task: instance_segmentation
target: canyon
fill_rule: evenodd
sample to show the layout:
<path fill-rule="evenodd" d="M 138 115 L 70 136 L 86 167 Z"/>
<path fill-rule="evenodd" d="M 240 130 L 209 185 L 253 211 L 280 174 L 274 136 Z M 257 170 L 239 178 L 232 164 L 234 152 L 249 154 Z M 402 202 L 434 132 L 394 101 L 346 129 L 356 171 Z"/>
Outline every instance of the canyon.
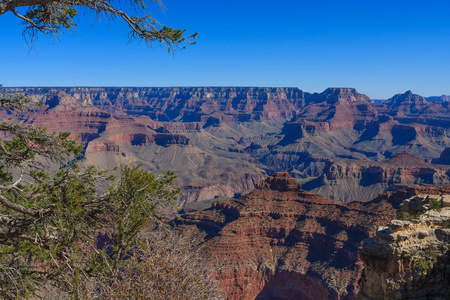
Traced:
<path fill-rule="evenodd" d="M 379 281 L 388 276 L 395 262 L 385 242 L 379 242 L 378 246 L 368 247 L 372 243 L 367 241 L 379 238 L 386 225 L 392 227 L 399 208 L 404 206 L 403 201 L 425 194 L 438 196 L 450 194 L 450 187 L 416 187 L 383 194 L 371 201 L 356 201 L 348 203 L 337 202 L 316 194 L 304 191 L 299 183 L 285 172 L 278 172 L 258 185 L 254 191 L 235 200 L 217 201 L 209 209 L 185 214 L 171 225 L 199 247 L 209 263 L 217 267 L 216 277 L 227 294 L 228 299 L 356 299 L 360 288 L 359 283 L 362 270 L 366 268 L 363 280 L 376 282 L 363 283 L 363 293 L 370 294 L 372 289 L 382 289 Z M 448 249 L 448 229 L 443 233 L 435 228 L 435 235 L 440 237 L 441 242 L 436 242 L 435 249 Z M 435 282 L 435 286 L 446 284 L 439 276 L 448 276 L 441 272 L 436 271 L 436 282 L 429 278 L 421 278 L 424 285 Z M 362 299 L 411 299 L 398 297 L 382 297 L 372 292 L 373 298 L 358 298 Z M 426 226 L 419 226 L 428 222 L 421 219 L 416 226 L 419 236 Z M 416 244 L 416 253 L 421 251 L 420 239 Z M 445 218 L 439 218 L 441 226 L 448 218 L 448 212 Z M 358 256 L 365 239 L 365 244 L 361 253 L 362 261 Z M 406 245 L 408 245 L 407 239 L 402 239 Z M 402 251 L 397 251 L 395 255 L 400 255 Z M 384 270 L 383 277 L 378 274 Z M 434 241 L 430 232 L 430 241 Z"/>
<path fill-rule="evenodd" d="M 317 178 L 304 182 L 303 186 L 308 190 L 326 196 L 331 199 L 346 202 L 358 200 L 371 200 L 381 193 L 388 191 L 403 189 L 410 186 L 442 186 L 450 184 L 450 165 L 428 163 L 419 158 L 404 151 L 396 154 L 390 158 L 380 161 L 359 160 L 351 159 L 332 159 L 327 162 L 322 175 Z M 446 163 L 445 156 L 448 151 L 444 151 L 439 160 Z"/>
<path fill-rule="evenodd" d="M 329 88 L 321 93 L 309 93 L 296 88 L 222 87 L 189 87 L 155 88 L 90 87 L 50 88 L 2 88 L 2 92 L 19 93 L 44 106 L 32 113 L 20 115 L 18 121 L 45 127 L 50 131 L 68 131 L 82 143 L 85 151 L 82 163 L 110 169 L 121 164 L 141 165 L 152 172 L 174 171 L 178 176 L 176 184 L 181 190 L 179 206 L 184 207 L 204 201 L 210 203 L 216 198 L 235 198 L 252 190 L 258 182 L 278 171 L 285 171 L 301 181 L 304 188 L 342 202 L 371 199 L 379 193 L 412 184 L 439 185 L 448 183 L 447 167 L 449 154 L 443 150 L 450 146 L 449 131 L 450 126 L 449 103 L 444 96 L 428 100 L 409 91 L 377 103 L 352 88 Z M 403 151 L 417 157 L 427 165 L 417 165 L 417 160 L 403 160 L 404 165 L 400 166 L 392 159 Z M 3 112 L 2 119 L 11 117 Z"/>
<path fill-rule="evenodd" d="M 1 121 L 24 123 L 47 128 L 50 132 L 67 131 L 83 145 L 84 151 L 79 163 L 111 170 L 122 164 L 136 165 L 153 172 L 174 171 L 178 177 L 174 184 L 181 189 L 178 205 L 182 215 L 170 224 L 198 247 L 209 263 L 216 268 L 215 276 L 229 299 L 400 299 L 411 295 L 421 298 L 421 290 L 449 292 L 438 284 L 448 281 L 448 255 L 444 249 L 448 242 L 448 207 L 437 214 L 424 199 L 438 198 L 447 203 L 450 181 L 450 119 L 448 98 L 442 96 L 428 99 L 408 91 L 384 101 L 375 102 L 351 88 L 329 88 L 321 93 L 308 93 L 296 88 L 221 87 L 164 88 L 2 88 L 2 92 L 22 94 L 40 105 L 31 112 L 14 116 L 5 111 L 0 112 Z"/>

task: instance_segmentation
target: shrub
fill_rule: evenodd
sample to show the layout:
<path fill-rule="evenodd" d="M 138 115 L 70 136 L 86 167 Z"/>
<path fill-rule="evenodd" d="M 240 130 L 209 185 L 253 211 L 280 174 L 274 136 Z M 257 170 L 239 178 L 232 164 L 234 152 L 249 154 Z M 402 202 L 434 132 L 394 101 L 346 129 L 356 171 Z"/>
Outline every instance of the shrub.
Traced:
<path fill-rule="evenodd" d="M 123 299 L 150 299 L 154 300 L 177 299 L 184 300 L 196 299 L 200 300 L 205 299 L 218 300 L 224 298 L 212 274 L 212 270 L 202 262 L 202 258 L 198 250 L 192 250 L 191 246 L 179 236 L 168 232 L 151 233 L 144 239 L 139 240 L 138 246 L 133 250 L 133 254 L 121 264 L 119 273 L 113 278 L 107 278 L 99 285 L 95 296 L 102 300 Z"/>
<path fill-rule="evenodd" d="M 438 210 L 439 212 L 441 209 L 441 201 L 435 198 L 430 198 L 429 197 L 428 202 L 430 209 L 434 210 Z"/>

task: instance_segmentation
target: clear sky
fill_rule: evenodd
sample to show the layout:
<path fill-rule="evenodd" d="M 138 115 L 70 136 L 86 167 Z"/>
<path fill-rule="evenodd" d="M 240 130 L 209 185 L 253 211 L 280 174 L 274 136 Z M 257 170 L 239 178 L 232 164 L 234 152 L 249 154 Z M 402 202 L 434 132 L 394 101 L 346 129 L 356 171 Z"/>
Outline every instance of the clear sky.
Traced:
<path fill-rule="evenodd" d="M 154 14 L 161 22 L 173 27 L 186 28 L 189 33 L 198 32 L 197 44 L 173 55 L 157 45 L 152 49 L 141 43 L 128 44 L 124 23 L 110 23 L 104 18 L 94 23 L 94 17 L 82 13 L 76 34 L 64 34 L 57 43 L 52 37 L 39 36 L 35 50 L 30 50 L 23 38 L 19 20 L 9 13 L 0 17 L 0 82 L 5 86 L 282 86 L 293 86 L 309 92 L 320 92 L 329 87 L 353 87 L 372 98 L 387 98 L 407 90 L 426 96 L 446 94 L 450 96 L 450 0 L 222 0 L 163 0 L 167 10 L 163 14 L 152 6 Z"/>

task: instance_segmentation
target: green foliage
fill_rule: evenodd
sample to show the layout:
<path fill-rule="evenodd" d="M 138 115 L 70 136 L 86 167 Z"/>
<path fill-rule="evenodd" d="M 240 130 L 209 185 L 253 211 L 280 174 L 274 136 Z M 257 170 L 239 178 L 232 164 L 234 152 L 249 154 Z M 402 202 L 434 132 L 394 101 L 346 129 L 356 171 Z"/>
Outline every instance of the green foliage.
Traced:
<path fill-rule="evenodd" d="M 109 227 L 111 235 L 115 238 L 111 253 L 107 258 L 111 267 L 111 273 L 114 274 L 118 271 L 119 262 L 124 259 L 135 244 L 140 233 L 153 222 L 159 221 L 162 217 L 160 213 L 164 208 L 172 207 L 175 203 L 179 190 L 172 187 L 175 177 L 172 172 L 156 177 L 151 173 L 143 170 L 138 166 L 133 167 L 125 166 L 121 166 L 120 173 L 120 181 L 109 190 L 110 215 Z"/>
<path fill-rule="evenodd" d="M 2 122 L 0 128 L 10 139 L 0 141 L 0 299 L 22 299 L 32 296 L 49 280 L 73 299 L 88 299 L 96 280 L 100 278 L 110 278 L 117 275 L 122 261 L 127 257 L 135 246 L 140 232 L 152 222 L 161 220 L 163 210 L 174 205 L 178 191 L 172 187 L 175 176 L 170 172 L 164 175 L 155 176 L 139 167 L 121 166 L 119 179 L 106 172 L 92 167 L 82 168 L 74 162 L 66 163 L 81 154 L 82 147 L 69 138 L 69 133 L 47 133 L 45 129 L 13 123 Z M 101 231 L 114 240 L 103 249 L 98 249 L 97 236 Z M 6 99 L 4 107 L 26 107 L 20 101 L 12 100 L 8 105 Z M 54 171 L 48 170 L 48 160 L 56 163 Z M 107 187 L 103 191 L 99 188 L 100 184 Z"/>
<path fill-rule="evenodd" d="M 80 170 L 78 166 L 74 165 L 59 171 L 52 177 L 44 170 L 29 172 L 34 179 L 34 183 L 21 186 L 20 190 L 8 191 L 2 191 L 2 195 L 6 197 L 10 202 L 26 208 L 35 213 L 22 219 L 22 224 L 5 226 L 1 226 L 3 239 L 0 247 L 2 254 L 0 258 L 0 265 L 8 265 L 20 274 L 19 278 L 9 283 L 21 288 L 19 295 L 23 297 L 33 292 L 35 287 L 40 285 L 43 279 L 51 277 L 56 283 L 61 284 L 69 279 L 64 276 L 75 277 L 68 271 L 74 268 L 83 258 L 77 254 L 83 253 L 83 247 L 92 242 L 92 238 L 87 238 L 104 222 L 99 214 L 102 208 L 102 200 L 97 198 L 95 179 L 103 173 L 91 168 Z M 17 218 L 18 214 L 12 209 L 2 206 L 0 208 L 1 214 Z M 8 290 L 1 286 L 0 294 L 6 299 L 13 299 L 15 298 L 4 294 Z M 21 285 L 24 279 L 27 285 Z M 13 231 L 17 235 L 10 235 Z"/>
<path fill-rule="evenodd" d="M 78 15 L 77 9 L 66 3 L 51 2 L 41 5 L 30 6 L 25 15 L 25 17 L 31 20 L 36 24 L 42 24 L 39 26 L 56 27 L 62 27 L 68 29 L 70 29 L 77 24 L 72 19 Z"/>
<path fill-rule="evenodd" d="M 418 218 L 419 214 L 412 214 L 408 212 L 404 211 L 400 213 L 397 218 L 401 220 L 416 219 Z"/>
<path fill-rule="evenodd" d="M 160 9 L 164 9 L 161 0 L 130 0 L 125 2 L 134 9 L 135 15 L 131 15 L 120 9 L 120 5 L 112 1 L 78 0 L 67 1 L 31 0 L 24 5 L 17 1 L 10 1 L 4 5 L 0 5 L 0 16 L 9 10 L 17 17 L 21 19 L 24 26 L 24 35 L 29 43 L 32 45 L 38 33 L 50 34 L 56 37 L 66 30 L 74 30 L 80 9 L 88 10 L 96 14 L 98 18 L 103 16 L 112 21 L 119 19 L 128 26 L 129 34 L 129 41 L 136 39 L 146 42 L 150 47 L 154 41 L 167 47 L 170 52 L 178 49 L 182 49 L 187 45 L 195 44 L 197 33 L 190 35 L 186 35 L 186 30 L 182 29 L 175 29 L 165 25 L 161 24 L 148 12 L 147 7 L 149 2 L 155 3 Z M 23 6 L 28 7 L 26 12 L 23 16 L 15 9 Z M 116 4 L 119 8 L 115 8 Z"/>
<path fill-rule="evenodd" d="M 433 244 L 428 244 L 426 248 L 427 249 L 422 249 L 422 255 L 424 256 L 415 261 L 415 266 L 422 270 L 427 270 L 434 266 L 434 264 L 438 261 L 438 257 L 442 254 L 442 249 L 440 249 Z"/>
<path fill-rule="evenodd" d="M 31 101 L 28 99 L 23 95 L 12 94 L 6 93 L 1 93 L 1 90 L 0 92 L 0 108 L 5 109 L 11 113 L 17 114 L 24 110 L 24 109 L 28 108 L 27 106 Z M 0 85 L 0 89 L 2 87 L 1 83 Z"/>
<path fill-rule="evenodd" d="M 397 218 L 401 220 L 413 219 L 417 219 L 421 214 L 425 213 L 425 209 L 421 211 L 409 212 L 404 211 L 399 214 L 398 214 Z M 435 210 L 440 211 L 442 206 L 442 201 L 435 198 L 431 198 L 427 197 L 426 200 L 430 210 Z"/>
<path fill-rule="evenodd" d="M 442 204 L 441 201 L 435 198 L 430 198 L 429 197 L 428 202 L 430 209 L 435 210 L 436 210 L 440 211 L 441 209 Z"/>
<path fill-rule="evenodd" d="M 428 270 L 433 264 L 433 262 L 429 260 L 426 260 L 422 258 L 420 258 L 416 263 L 416 267 L 417 267 L 422 270 Z"/>

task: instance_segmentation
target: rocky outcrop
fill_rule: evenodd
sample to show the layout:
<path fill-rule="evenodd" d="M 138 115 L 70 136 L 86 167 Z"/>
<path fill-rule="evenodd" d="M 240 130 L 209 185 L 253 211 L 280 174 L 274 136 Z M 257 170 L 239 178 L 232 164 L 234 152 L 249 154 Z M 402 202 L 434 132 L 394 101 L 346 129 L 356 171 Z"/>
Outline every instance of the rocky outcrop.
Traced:
<path fill-rule="evenodd" d="M 441 154 L 438 160 L 438 163 L 448 165 L 450 165 L 450 147 L 449 147 L 445 149 L 444 150 Z"/>
<path fill-rule="evenodd" d="M 64 92 L 80 102 L 88 98 L 95 107 L 113 114 L 121 112 L 131 115 L 146 115 L 154 119 L 165 121 L 173 120 L 192 121 L 207 121 L 201 116 L 216 116 L 232 121 L 271 118 L 281 118 L 288 119 L 293 117 L 296 111 L 305 104 L 305 99 L 309 94 L 295 88 L 275 88 L 241 87 L 177 87 L 175 88 L 38 88 L 28 89 L 28 93 L 35 95 L 36 99 L 42 100 L 42 95 Z M 9 89 L 13 91 L 20 91 L 20 89 Z"/>
<path fill-rule="evenodd" d="M 427 102 L 428 101 L 435 102 L 435 101 L 442 102 L 449 102 L 450 100 L 450 96 L 448 95 L 443 95 L 439 96 L 436 96 L 426 97 Z"/>
<path fill-rule="evenodd" d="M 268 176 L 262 172 L 258 172 L 257 170 L 253 170 L 253 173 L 249 172 L 236 172 L 232 174 L 226 174 L 228 173 L 221 174 L 221 178 L 223 181 L 215 183 L 211 183 L 186 185 L 181 186 L 182 189 L 180 195 L 181 200 L 186 204 L 221 197 L 233 198 L 243 192 L 253 190 L 257 184 L 264 180 Z M 227 177 L 228 177 L 228 180 L 223 180 Z"/>
<path fill-rule="evenodd" d="M 398 94 L 382 103 L 387 106 L 387 108 L 398 113 L 403 114 L 417 114 L 421 112 L 424 108 L 428 106 L 426 99 L 420 95 L 414 94 L 410 91 L 408 91 L 403 94 Z"/>
<path fill-rule="evenodd" d="M 370 202 L 355 202 L 346 204 L 333 201 L 319 195 L 304 191 L 299 183 L 285 172 L 278 172 L 259 184 L 253 192 L 236 200 L 216 201 L 210 209 L 182 215 L 180 220 L 174 221 L 176 228 L 197 244 L 205 254 L 211 264 L 218 265 L 217 278 L 227 294 L 227 299 L 309 299 L 354 299 L 358 290 L 357 283 L 362 266 L 358 258 L 358 250 L 364 239 L 373 235 L 377 227 L 386 224 L 395 217 L 395 208 L 400 201 L 395 197 L 382 197 Z"/>
<path fill-rule="evenodd" d="M 342 104 L 359 103 L 359 104 L 366 103 L 371 103 L 370 98 L 363 94 L 358 93 L 355 88 L 327 88 L 325 91 L 319 94 L 315 93 L 310 96 L 307 100 L 318 103 L 321 102 L 325 102 L 328 104 L 334 104 L 338 103 Z"/>
<path fill-rule="evenodd" d="M 286 172 L 279 172 L 268 178 L 262 182 L 256 185 L 256 188 L 263 190 L 265 189 L 275 191 L 285 192 L 292 191 L 296 191 L 301 192 L 301 185 Z"/>
<path fill-rule="evenodd" d="M 60 91 L 44 96 L 41 102 L 46 105 L 48 111 L 49 110 L 51 109 L 57 111 L 68 111 L 76 109 L 81 107 L 82 105 L 83 104 L 77 102 L 77 100 L 73 98 L 73 97 L 62 91 Z"/>
<path fill-rule="evenodd" d="M 403 188 L 410 186 L 437 186 L 450 184 L 450 167 L 442 165 L 427 163 L 418 157 L 405 152 L 400 152 L 389 159 L 377 162 L 362 160 L 335 159 L 327 163 L 324 170 L 323 175 L 318 178 L 304 182 L 304 188 L 335 200 L 345 202 L 357 200 L 370 200 L 380 193 Z"/>
<path fill-rule="evenodd" d="M 138 146 L 136 145 L 144 146 L 153 143 L 157 145 L 167 147 L 171 145 L 192 146 L 192 144 L 187 137 L 183 135 L 175 134 L 153 134 L 138 133 L 134 134 L 120 134 L 108 137 L 110 139 L 106 141 L 96 140 L 88 144 L 86 148 L 86 155 L 96 152 L 100 151 L 109 152 L 119 152 L 119 146 L 122 144 L 129 144 L 133 146 Z"/>
<path fill-rule="evenodd" d="M 311 94 L 296 88 L 223 87 L 123 88 L 93 88 L 1 88 L 2 92 L 21 92 L 33 100 L 44 104 L 40 111 L 31 115 L 21 115 L 19 121 L 45 127 L 50 131 L 68 131 L 85 146 L 85 157 L 81 163 L 92 163 L 100 167 L 113 168 L 121 163 L 142 165 L 154 172 L 175 170 L 179 177 L 177 184 L 188 187 L 181 203 L 200 200 L 210 196 L 229 196 L 239 188 L 239 179 L 250 178 L 249 183 L 281 170 L 287 170 L 295 177 L 301 179 L 326 176 L 326 192 L 315 190 L 336 200 L 368 199 L 395 185 L 424 184 L 446 184 L 447 175 L 436 171 L 434 166 L 422 166 L 418 169 L 409 165 L 399 165 L 385 173 L 385 168 L 376 164 L 392 157 L 393 153 L 407 151 L 427 162 L 437 159 L 444 149 L 450 146 L 450 139 L 447 132 L 450 127 L 450 102 L 430 102 L 410 92 L 396 96 L 380 104 L 375 104 L 366 96 L 350 88 L 330 88 L 321 93 Z M 344 187 L 338 182 L 341 175 L 329 171 L 330 162 L 344 173 L 354 177 L 361 173 L 367 174 Z M 354 170 L 340 163 L 340 159 L 359 160 L 367 170 Z M 0 117 L 7 120 L 10 116 L 4 111 Z M 305 184 L 305 189 L 312 190 L 311 185 Z M 356 171 L 355 176 L 344 169 Z M 344 194 L 341 190 L 358 192 Z M 235 180 L 231 179 L 232 174 L 237 174 Z"/>
<path fill-rule="evenodd" d="M 360 257 L 364 263 L 364 269 L 361 281 L 361 288 L 357 300 L 386 299 L 448 299 L 450 292 L 450 196 L 432 193 L 417 195 L 405 201 L 400 208 L 400 219 L 393 220 L 384 227 L 379 228 L 375 237 L 366 240 L 360 253 Z"/>
<path fill-rule="evenodd" d="M 319 94 L 316 93 L 307 98 L 309 103 L 299 112 L 295 121 L 307 125 L 309 121 L 311 125 L 318 124 L 318 129 L 338 130 L 352 129 L 362 125 L 366 122 L 376 117 L 377 113 L 373 104 L 367 96 L 359 93 L 355 89 L 345 88 L 329 88 Z"/>

